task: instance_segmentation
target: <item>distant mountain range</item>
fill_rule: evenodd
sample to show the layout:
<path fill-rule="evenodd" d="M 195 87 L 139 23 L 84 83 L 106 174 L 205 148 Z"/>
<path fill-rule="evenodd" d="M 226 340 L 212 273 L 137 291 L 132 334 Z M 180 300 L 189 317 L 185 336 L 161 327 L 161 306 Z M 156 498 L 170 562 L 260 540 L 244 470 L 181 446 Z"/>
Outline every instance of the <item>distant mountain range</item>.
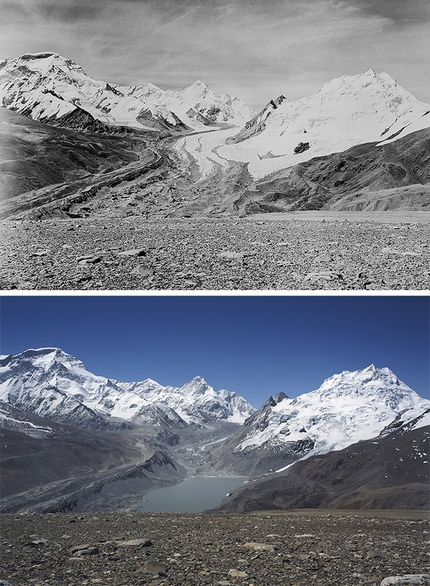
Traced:
<path fill-rule="evenodd" d="M 124 86 L 92 79 L 78 64 L 55 53 L 25 54 L 17 58 L 3 60 L 0 64 L 0 97 L 3 106 L 40 121 L 58 126 L 84 130 L 107 131 L 108 125 L 147 131 L 155 130 L 168 134 L 180 131 L 201 130 L 227 124 L 243 125 L 255 112 L 240 100 L 225 94 L 217 95 L 202 81 L 198 81 L 181 91 L 163 90 L 150 82 L 140 86 Z"/>
<path fill-rule="evenodd" d="M 179 388 L 169 386 L 165 387 L 150 379 L 131 383 L 116 381 L 90 373 L 81 361 L 57 348 L 44 348 L 35 350 L 27 350 L 21 354 L 0 357 L 0 399 L 14 406 L 53 421 L 70 424 L 87 429 L 99 429 L 128 427 L 130 423 L 156 426 L 179 427 L 208 424 L 218 421 L 241 423 L 255 411 L 254 407 L 236 393 L 224 390 L 216 392 L 203 378 L 197 377 Z"/>
<path fill-rule="evenodd" d="M 337 78 L 323 86 L 316 94 L 291 102 L 283 96 L 269 102 L 265 108 L 245 125 L 239 133 L 227 141 L 232 145 L 224 147 L 219 151 L 220 155 L 233 160 L 249 162 L 249 169 L 254 178 L 261 178 L 269 173 L 283 169 L 313 158 L 343 151 L 355 145 L 371 142 L 384 144 L 430 126 L 430 105 L 419 101 L 386 73 L 378 73 L 370 70 L 362 74 Z"/>
<path fill-rule="evenodd" d="M 48 215 L 62 214 L 70 208 L 69 201 L 77 192 L 80 200 L 92 199 L 103 188 L 127 189 L 130 175 L 148 172 L 147 157 L 135 154 L 151 147 L 160 170 L 154 181 L 168 189 L 180 190 L 174 213 L 177 217 L 209 214 L 246 215 L 257 213 L 328 209 L 362 211 L 401 209 L 412 210 L 429 209 L 430 171 L 430 105 L 419 101 L 387 74 L 369 70 L 361 74 L 337 78 L 326 84 L 316 94 L 291 102 L 283 95 L 273 99 L 257 114 L 238 98 L 223 94 L 217 95 L 201 80 L 180 91 L 164 90 L 148 82 L 138 86 L 126 86 L 91 79 L 78 64 L 55 53 L 35 53 L 0 61 L 0 98 L 3 123 L 0 134 L 4 147 L 0 165 L 0 178 L 7 200 L 0 205 L 1 217 L 44 216 L 44 206 L 49 202 Z M 149 206 L 152 183 L 148 191 L 144 186 L 135 207 L 136 215 L 158 214 L 157 206 Z M 198 181 L 204 196 L 196 200 L 193 188 Z M 174 143 L 158 140 L 166 137 L 182 137 Z"/>
<path fill-rule="evenodd" d="M 300 481 L 314 493 L 316 478 L 308 473 L 316 461 L 321 478 L 317 483 L 318 507 L 343 498 L 342 487 L 349 491 L 353 485 L 347 479 L 349 467 L 341 476 L 334 496 L 327 496 L 322 480 L 331 469 L 333 460 L 340 451 L 353 455 L 354 474 L 358 474 L 362 466 L 359 453 L 369 462 L 371 445 L 395 446 L 420 458 L 419 463 L 427 462 L 428 451 L 420 444 L 427 441 L 430 421 L 430 401 L 419 396 L 387 368 L 368 367 L 354 372 L 345 371 L 328 378 L 318 389 L 291 399 L 282 393 L 270 398 L 258 411 L 236 393 L 224 390 L 216 392 L 202 377 L 196 377 L 181 387 L 164 386 L 150 379 L 139 382 L 122 382 L 91 374 L 80 360 L 57 348 L 42 348 L 0 357 L 0 419 L 3 431 L 2 474 L 4 505 L 0 510 L 91 510 L 91 506 L 112 507 L 134 507 L 141 491 L 179 481 L 188 475 L 240 475 L 253 479 L 261 477 L 255 486 L 262 487 L 261 499 L 255 491 L 251 505 L 246 491 L 223 504 L 226 510 L 248 510 L 254 506 L 272 508 L 281 500 L 277 497 L 270 506 L 264 481 L 267 475 L 274 474 L 276 487 L 285 478 L 292 496 L 282 500 L 282 506 L 303 501 L 303 506 L 313 506 L 307 497 L 298 501 L 294 495 Z M 422 489 L 418 467 L 409 480 L 419 485 L 413 501 L 418 507 Z M 388 471 L 383 488 L 396 486 L 394 471 Z M 402 471 L 403 491 L 406 499 L 408 482 Z M 52 458 L 60 459 L 63 452 L 64 462 L 54 467 Z M 384 439 L 401 437 L 402 446 Z M 362 478 L 364 495 L 370 473 Z M 400 505 L 388 490 L 393 506 Z M 422 438 L 414 432 L 427 430 Z M 23 457 L 30 450 L 34 457 Z"/>

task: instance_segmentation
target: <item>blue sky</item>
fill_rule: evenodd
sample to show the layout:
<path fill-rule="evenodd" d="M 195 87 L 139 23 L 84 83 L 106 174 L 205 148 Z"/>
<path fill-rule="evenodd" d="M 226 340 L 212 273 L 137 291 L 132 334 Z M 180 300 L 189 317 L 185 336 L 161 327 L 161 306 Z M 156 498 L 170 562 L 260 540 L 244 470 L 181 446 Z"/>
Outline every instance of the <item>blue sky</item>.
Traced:
<path fill-rule="evenodd" d="M 90 0 L 0 0 L 0 58 L 15 57 L 26 52 L 55 51 L 78 62 L 88 74 L 97 79 L 130 85 L 140 84 L 150 81 L 165 89 L 180 89 L 201 78 L 215 91 L 236 95 L 258 109 L 282 93 L 291 100 L 314 93 L 325 83 L 336 77 L 361 73 L 371 68 L 378 72 L 386 71 L 420 100 L 430 103 L 430 90 L 427 83 L 430 54 L 430 0 Z"/>
<path fill-rule="evenodd" d="M 165 385 L 180 386 L 197 375 L 203 376 L 217 391 L 223 388 L 238 392 L 257 407 L 281 390 L 291 397 L 313 390 L 334 373 L 364 368 L 373 363 L 378 367 L 388 366 L 407 384 L 422 396 L 428 396 L 429 382 L 429 299 L 422 296 L 3 296 L 0 303 L 1 332 L 0 349 L 1 354 L 17 353 L 32 348 L 51 346 L 58 347 L 82 360 L 90 372 L 124 381 L 135 381 L 151 378 Z"/>

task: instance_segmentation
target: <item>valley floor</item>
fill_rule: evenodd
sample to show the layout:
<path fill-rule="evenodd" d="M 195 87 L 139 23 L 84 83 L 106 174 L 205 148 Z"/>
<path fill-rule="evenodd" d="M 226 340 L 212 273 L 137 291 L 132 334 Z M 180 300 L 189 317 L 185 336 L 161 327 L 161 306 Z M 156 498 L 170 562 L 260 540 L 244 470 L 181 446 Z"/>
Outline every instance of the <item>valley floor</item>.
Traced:
<path fill-rule="evenodd" d="M 316 511 L 304 510 L 240 515 L 224 515 L 168 513 L 110 513 L 92 514 L 2 515 L 2 551 L 0 583 L 15 586 L 27 584 L 51 586 L 80 586 L 98 584 L 105 586 L 132 586 L 149 583 L 171 585 L 197 584 L 204 585 L 226 585 L 242 584 L 260 586 L 307 586 L 311 585 L 377 586 L 388 576 L 430 573 L 428 552 L 430 523 L 423 512 L 409 511 Z M 259 550 L 257 544 L 265 544 Z"/>
<path fill-rule="evenodd" d="M 242 218 L 166 218 L 150 219 L 134 216 L 124 218 L 112 217 L 3 221 L 1 227 L 2 255 L 0 269 L 0 285 L 1 289 L 46 290 L 362 290 L 429 290 L 430 283 L 428 238 L 430 219 L 430 212 L 393 211 L 368 213 L 320 211 L 261 215 Z"/>

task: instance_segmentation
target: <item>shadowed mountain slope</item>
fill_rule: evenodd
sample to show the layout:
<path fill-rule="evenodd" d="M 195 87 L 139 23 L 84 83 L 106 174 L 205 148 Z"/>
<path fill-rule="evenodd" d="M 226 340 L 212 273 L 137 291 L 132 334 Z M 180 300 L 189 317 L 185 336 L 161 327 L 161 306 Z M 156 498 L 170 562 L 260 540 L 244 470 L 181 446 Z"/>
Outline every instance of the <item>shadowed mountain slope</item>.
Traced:
<path fill-rule="evenodd" d="M 145 133 L 126 129 L 116 128 L 116 134 L 109 135 L 81 133 L 73 130 L 56 128 L 4 108 L 0 108 L 0 187 L 2 199 L 8 199 L 23 193 L 56 184 L 71 183 L 81 179 L 84 185 L 90 182 L 94 176 L 120 169 L 139 160 L 139 154 L 146 150 Z"/>
<path fill-rule="evenodd" d="M 430 503 L 428 487 L 429 477 L 429 443 L 430 429 L 426 426 L 408 431 L 406 427 L 381 438 L 359 442 L 339 451 L 313 457 L 297 462 L 285 471 L 251 482 L 225 498 L 223 503 L 215 510 L 225 512 L 243 512 L 259 510 L 303 508 L 366 509 L 428 509 Z"/>
<path fill-rule="evenodd" d="M 235 203 L 243 215 L 262 212 L 311 210 L 349 210 L 362 211 L 400 209 L 417 210 L 430 208 L 430 128 L 415 132 L 388 144 L 369 143 L 355 146 L 345 151 L 311 159 L 257 181 L 242 193 Z"/>

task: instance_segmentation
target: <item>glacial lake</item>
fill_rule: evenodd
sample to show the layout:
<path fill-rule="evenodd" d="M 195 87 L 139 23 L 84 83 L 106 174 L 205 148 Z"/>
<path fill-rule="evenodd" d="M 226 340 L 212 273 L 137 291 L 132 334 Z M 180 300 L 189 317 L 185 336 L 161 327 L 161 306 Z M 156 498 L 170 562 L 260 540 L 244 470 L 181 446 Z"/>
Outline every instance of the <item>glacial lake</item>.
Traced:
<path fill-rule="evenodd" d="M 141 512 L 181 512 L 196 513 L 213 508 L 220 504 L 226 494 L 242 484 L 247 479 L 242 477 L 197 477 L 193 478 L 189 478 L 182 482 L 173 486 L 159 489 L 153 491 L 145 494 L 144 499 L 139 508 Z"/>

